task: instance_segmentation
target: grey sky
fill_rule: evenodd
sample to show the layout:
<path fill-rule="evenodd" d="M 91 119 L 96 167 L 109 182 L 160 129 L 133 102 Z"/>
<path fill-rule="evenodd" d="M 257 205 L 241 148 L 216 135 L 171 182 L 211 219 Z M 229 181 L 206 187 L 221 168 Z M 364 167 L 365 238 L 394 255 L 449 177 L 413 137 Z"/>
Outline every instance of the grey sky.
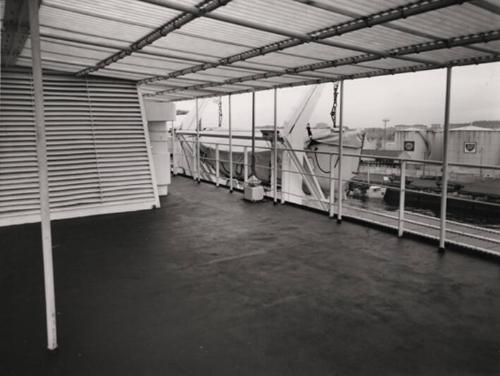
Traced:
<path fill-rule="evenodd" d="M 382 126 L 382 119 L 387 117 L 391 120 L 389 124 L 430 124 L 443 122 L 443 115 L 445 84 L 445 69 L 374 78 L 345 81 L 345 116 L 344 124 L 350 127 Z M 477 66 L 453 67 L 451 122 L 469 122 L 475 120 L 500 120 L 500 63 L 491 63 Z M 278 121 L 280 125 L 291 117 L 307 88 L 299 87 L 278 90 Z M 251 94 L 233 95 L 233 128 L 251 128 Z M 265 91 L 256 93 L 256 125 L 271 125 L 273 120 L 273 91 Z M 323 93 L 315 108 L 311 120 L 311 125 L 320 122 L 331 123 L 329 116 L 332 98 L 332 84 L 323 84 Z M 217 126 L 217 104 L 211 100 L 202 117 L 204 126 Z M 227 97 L 223 97 L 223 124 L 227 127 Z M 178 108 L 191 109 L 193 105 L 191 101 L 179 103 Z"/>

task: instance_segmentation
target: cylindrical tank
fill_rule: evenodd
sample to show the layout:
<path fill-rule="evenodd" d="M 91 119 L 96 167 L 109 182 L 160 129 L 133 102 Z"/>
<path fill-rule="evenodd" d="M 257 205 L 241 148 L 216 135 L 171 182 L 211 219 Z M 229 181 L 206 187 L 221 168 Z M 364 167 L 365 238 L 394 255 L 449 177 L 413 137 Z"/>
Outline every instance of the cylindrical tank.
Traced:
<path fill-rule="evenodd" d="M 500 165 L 500 131 L 492 129 L 473 126 L 464 126 L 466 127 L 455 128 L 450 130 L 449 148 L 449 160 L 453 163 L 459 163 L 479 165 Z"/>
<path fill-rule="evenodd" d="M 442 130 L 427 130 L 426 135 L 428 141 L 430 152 L 428 155 L 427 159 L 435 161 L 441 161 L 443 157 L 443 134 Z"/>
<path fill-rule="evenodd" d="M 409 128 L 407 129 L 400 129 L 396 130 L 395 135 L 395 146 L 396 150 L 406 151 L 410 157 L 409 158 L 422 160 L 427 158 L 429 154 L 429 148 L 428 143 L 426 137 L 425 131 L 415 128 Z"/>

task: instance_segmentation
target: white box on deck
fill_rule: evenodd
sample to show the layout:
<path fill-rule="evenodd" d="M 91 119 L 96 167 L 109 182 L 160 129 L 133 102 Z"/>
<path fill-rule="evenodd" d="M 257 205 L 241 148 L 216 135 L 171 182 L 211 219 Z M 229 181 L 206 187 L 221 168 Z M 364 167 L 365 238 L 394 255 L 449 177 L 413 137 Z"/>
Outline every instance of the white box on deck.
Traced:
<path fill-rule="evenodd" d="M 253 202 L 260 201 L 264 199 L 264 189 L 262 185 L 255 185 L 257 186 L 247 184 L 244 188 L 244 199 Z"/>

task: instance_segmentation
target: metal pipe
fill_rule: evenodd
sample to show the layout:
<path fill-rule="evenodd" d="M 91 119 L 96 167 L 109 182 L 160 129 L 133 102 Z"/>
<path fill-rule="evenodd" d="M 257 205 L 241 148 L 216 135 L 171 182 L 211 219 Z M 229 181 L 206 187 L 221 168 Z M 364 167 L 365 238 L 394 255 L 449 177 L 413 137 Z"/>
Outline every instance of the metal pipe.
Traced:
<path fill-rule="evenodd" d="M 44 113 L 44 98 L 42 68 L 42 64 L 39 29 L 39 2 L 36 0 L 29 0 L 29 18 L 31 38 L 32 68 L 33 78 L 37 152 L 40 198 L 40 211 L 42 239 L 44 282 L 46 313 L 47 345 L 49 350 L 53 350 L 57 348 L 57 333 L 55 299 L 52 245 L 50 213 L 48 170 L 47 152 Z"/>
<path fill-rule="evenodd" d="M 233 191 L 233 163 L 232 142 L 232 114 L 231 110 L 232 106 L 231 98 L 231 94 L 229 94 L 228 97 L 228 117 L 229 139 L 229 154 L 230 174 L 230 178 L 229 176 L 230 181 L 229 183 L 230 189 L 230 193 L 234 192 Z"/>
<path fill-rule="evenodd" d="M 256 166 L 255 145 L 255 91 L 253 91 L 252 94 L 252 143 L 251 148 L 252 146 L 251 155 L 251 175 L 255 177 L 256 177 Z"/>
<path fill-rule="evenodd" d="M 450 107 L 451 85 L 451 80 L 452 68 L 447 66 L 446 73 L 446 82 L 445 103 L 444 122 L 443 145 L 442 179 L 441 207 L 440 208 L 440 228 L 439 251 L 445 251 L 446 231 L 447 200 L 448 172 L 448 160 L 449 122 Z"/>
<path fill-rule="evenodd" d="M 218 8 L 225 5 L 232 0 L 211 0 L 203 3 L 202 9 L 196 8 L 199 13 L 187 12 L 179 15 L 165 24 L 155 29 L 130 45 L 126 48 L 122 49 L 103 59 L 92 66 L 83 69 L 76 73 L 77 76 L 87 75 L 88 74 L 104 68 L 130 55 L 134 52 L 138 51 L 178 29 L 195 19 Z"/>
<path fill-rule="evenodd" d="M 406 169 L 406 163 L 407 162 L 403 161 L 400 166 L 401 166 L 400 175 L 400 189 L 399 206 L 398 229 L 398 237 L 402 237 L 404 233 L 404 219 L 405 201 Z"/>
<path fill-rule="evenodd" d="M 274 173 L 273 178 L 273 200 L 275 206 L 277 203 L 277 185 L 278 179 L 277 181 L 278 171 L 278 164 L 277 133 L 277 88 L 275 88 L 274 91 L 273 101 L 274 105 L 273 130 L 273 169 Z"/>
<path fill-rule="evenodd" d="M 338 195 L 338 199 L 337 222 L 341 223 L 342 219 L 342 206 L 343 194 L 342 179 L 343 145 L 343 113 L 344 105 L 343 107 L 344 93 L 344 83 L 343 79 L 340 83 L 340 94 L 339 117 L 339 137 L 338 146 L 339 150 L 338 161 L 338 174 L 337 181 L 338 185 L 337 189 Z"/>
<path fill-rule="evenodd" d="M 333 154 L 330 154 L 330 162 L 329 183 L 329 217 L 333 219 L 334 213 L 334 190 L 335 192 L 334 185 L 334 168 L 335 170 Z"/>

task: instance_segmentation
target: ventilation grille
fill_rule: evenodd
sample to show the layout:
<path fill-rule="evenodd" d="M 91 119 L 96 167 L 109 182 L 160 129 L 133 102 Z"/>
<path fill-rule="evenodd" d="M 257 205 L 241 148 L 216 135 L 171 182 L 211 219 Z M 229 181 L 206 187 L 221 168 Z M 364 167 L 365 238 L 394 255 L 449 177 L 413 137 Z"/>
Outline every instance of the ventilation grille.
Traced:
<path fill-rule="evenodd" d="M 86 79 L 69 76 L 44 74 L 45 115 L 49 171 L 50 203 L 54 218 L 64 218 L 108 212 L 126 211 L 153 207 L 157 202 L 151 170 L 148 141 L 142 121 L 141 108 L 135 84 L 131 82 L 92 78 Z M 32 77 L 29 71 L 2 71 L 0 94 L 0 225 L 28 222 L 39 220 L 39 199 Z"/>

